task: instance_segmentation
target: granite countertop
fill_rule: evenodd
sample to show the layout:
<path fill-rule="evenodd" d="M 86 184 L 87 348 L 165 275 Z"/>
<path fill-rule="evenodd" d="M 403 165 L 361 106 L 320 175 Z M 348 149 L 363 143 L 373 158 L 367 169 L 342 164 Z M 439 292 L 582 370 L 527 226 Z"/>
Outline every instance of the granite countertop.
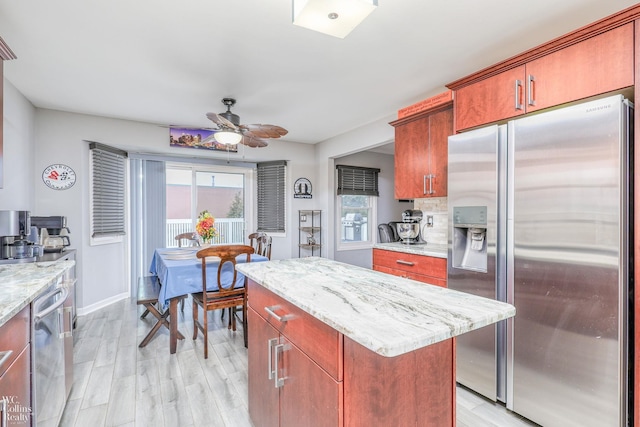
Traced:
<path fill-rule="evenodd" d="M 238 264 L 236 268 L 251 279 L 365 347 L 383 356 L 392 357 L 412 351 L 488 325 L 515 315 L 515 307 L 508 304 L 355 266 L 317 257 L 308 257 L 247 264 Z"/>
<path fill-rule="evenodd" d="M 65 261 L 61 262 L 42 262 L 19 264 L 12 264 L 0 265 L 0 327 L 23 308 L 31 302 L 54 281 L 75 264 L 75 261 Z"/>
<path fill-rule="evenodd" d="M 398 242 L 391 243 L 380 243 L 374 244 L 373 248 L 406 253 L 427 256 L 441 258 L 447 258 L 447 245 L 440 245 L 428 243 L 424 244 L 409 245 Z"/>

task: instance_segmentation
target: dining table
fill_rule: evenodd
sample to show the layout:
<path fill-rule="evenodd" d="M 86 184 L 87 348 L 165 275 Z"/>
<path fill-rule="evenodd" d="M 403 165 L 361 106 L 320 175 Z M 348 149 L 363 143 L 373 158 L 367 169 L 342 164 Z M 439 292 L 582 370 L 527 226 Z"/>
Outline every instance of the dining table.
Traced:
<path fill-rule="evenodd" d="M 155 249 L 149 270 L 151 274 L 157 276 L 161 285 L 158 298 L 159 303 L 163 310 L 169 310 L 170 354 L 175 354 L 179 335 L 178 330 L 177 313 L 178 302 L 189 294 L 202 292 L 203 287 L 202 280 L 202 261 L 195 255 L 203 247 L 179 247 Z M 216 257 L 207 257 L 206 267 L 207 271 L 207 290 L 214 291 L 218 289 L 217 282 L 217 271 L 220 264 L 220 259 Z M 221 281 L 224 287 L 228 287 L 233 283 L 234 267 L 232 263 L 228 262 L 222 266 Z M 245 286 L 245 276 L 238 271 L 234 287 L 240 287 Z M 267 257 L 255 254 L 251 254 L 249 262 L 261 262 L 268 261 Z M 236 263 L 247 263 L 247 256 L 243 254 L 236 258 Z"/>

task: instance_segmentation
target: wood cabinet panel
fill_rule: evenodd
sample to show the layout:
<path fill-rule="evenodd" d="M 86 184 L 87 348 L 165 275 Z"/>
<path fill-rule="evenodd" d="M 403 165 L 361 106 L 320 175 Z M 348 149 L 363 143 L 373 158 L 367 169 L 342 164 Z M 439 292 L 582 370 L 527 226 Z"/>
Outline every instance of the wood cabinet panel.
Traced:
<path fill-rule="evenodd" d="M 448 138 L 453 132 L 453 109 L 448 109 L 435 113 L 429 116 L 429 130 L 430 134 L 429 143 L 429 167 L 432 177 L 432 196 L 437 197 L 442 197 L 447 195 L 448 170 Z"/>
<path fill-rule="evenodd" d="M 248 336 L 248 384 L 249 412 L 251 419 L 255 421 L 260 421 L 260 426 L 267 427 L 277 427 L 279 423 L 279 389 L 275 387 L 274 380 L 268 377 L 268 366 L 274 366 L 269 364 L 269 352 L 268 343 L 270 339 L 275 339 L 279 338 L 279 332 L 257 314 L 253 309 L 247 309 L 250 334 Z"/>
<path fill-rule="evenodd" d="M 395 132 L 395 198 L 402 199 L 409 199 L 417 197 L 425 197 L 425 175 L 428 174 L 428 167 L 427 163 L 429 154 L 429 118 L 427 116 L 396 127 Z"/>
<path fill-rule="evenodd" d="M 27 344 L 21 351 L 17 353 L 13 362 L 0 377 L 0 401 L 4 398 L 7 402 L 7 415 L 8 425 L 24 427 L 31 425 L 32 415 L 30 411 L 32 407 L 31 400 L 30 369 L 30 345 Z M 6 414 L 0 414 L 2 418 Z"/>
<path fill-rule="evenodd" d="M 447 288 L 447 279 L 438 278 L 431 276 L 414 273 L 390 268 L 387 267 L 374 265 L 373 270 L 397 276 L 414 280 L 433 285 Z"/>
<path fill-rule="evenodd" d="M 344 356 L 345 360 L 344 402 L 345 411 L 344 426 L 392 426 L 396 427 L 411 426 L 441 427 L 454 425 L 455 411 L 455 380 L 453 374 L 454 356 L 452 339 L 392 358 L 387 358 L 376 354 L 350 339 L 345 338 Z"/>
<path fill-rule="evenodd" d="M 280 395 L 281 427 L 296 427 L 310 425 L 321 427 L 335 427 L 341 425 L 340 420 L 342 416 L 342 391 L 343 383 L 335 380 L 324 371 L 290 341 L 283 339 L 285 346 L 282 355 L 282 363 L 283 371 L 279 375 L 285 378 Z"/>
<path fill-rule="evenodd" d="M 373 249 L 373 265 L 386 267 L 398 270 L 429 276 L 446 279 L 447 273 L 447 263 L 446 259 L 406 253 L 377 249 Z"/>
<path fill-rule="evenodd" d="M 334 329 L 249 279 L 248 294 L 249 305 L 269 323 L 303 351 L 316 363 L 320 366 L 336 380 L 342 380 L 342 335 Z M 265 307 L 269 307 L 279 316 L 286 316 L 288 320 L 284 322 L 279 321 L 265 311 Z"/>
<path fill-rule="evenodd" d="M 520 66 L 460 89 L 455 92 L 455 126 L 457 131 L 513 117 L 524 114 L 524 90 L 523 90 L 525 70 L 525 66 Z M 516 84 L 517 80 L 522 85 L 518 87 L 519 102 L 523 105 L 521 109 L 516 109 Z"/>
<path fill-rule="evenodd" d="M 0 353 L 7 351 L 13 352 L 0 368 L 0 375 L 15 361 L 29 342 L 30 338 L 30 306 L 28 305 L 15 315 L 0 328 Z"/>
<path fill-rule="evenodd" d="M 531 96 L 536 105 L 527 104 L 527 112 L 535 111 L 568 102 L 620 89 L 634 85 L 634 47 L 633 24 L 630 23 L 540 58 L 527 64 L 526 69 L 527 76 L 534 76 Z"/>

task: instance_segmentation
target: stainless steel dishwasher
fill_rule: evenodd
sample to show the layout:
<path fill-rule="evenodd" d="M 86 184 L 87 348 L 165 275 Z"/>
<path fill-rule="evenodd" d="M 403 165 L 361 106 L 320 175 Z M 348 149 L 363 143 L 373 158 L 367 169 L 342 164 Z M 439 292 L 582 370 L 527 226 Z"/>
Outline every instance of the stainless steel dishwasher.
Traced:
<path fill-rule="evenodd" d="M 65 334 L 63 305 L 68 295 L 68 289 L 64 286 L 61 277 L 33 302 L 32 342 L 33 348 L 33 406 L 35 414 L 35 426 L 57 426 L 61 418 L 65 405 L 67 395 L 65 389 L 65 351 L 64 340 Z"/>

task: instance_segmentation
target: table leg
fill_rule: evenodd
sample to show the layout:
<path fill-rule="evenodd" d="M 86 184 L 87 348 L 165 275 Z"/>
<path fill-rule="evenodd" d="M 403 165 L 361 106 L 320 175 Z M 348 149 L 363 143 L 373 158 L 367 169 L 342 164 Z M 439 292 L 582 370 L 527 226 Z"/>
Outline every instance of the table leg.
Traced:
<path fill-rule="evenodd" d="M 171 298 L 169 306 L 170 328 L 170 354 L 176 353 L 178 335 L 177 307 L 179 298 Z"/>

